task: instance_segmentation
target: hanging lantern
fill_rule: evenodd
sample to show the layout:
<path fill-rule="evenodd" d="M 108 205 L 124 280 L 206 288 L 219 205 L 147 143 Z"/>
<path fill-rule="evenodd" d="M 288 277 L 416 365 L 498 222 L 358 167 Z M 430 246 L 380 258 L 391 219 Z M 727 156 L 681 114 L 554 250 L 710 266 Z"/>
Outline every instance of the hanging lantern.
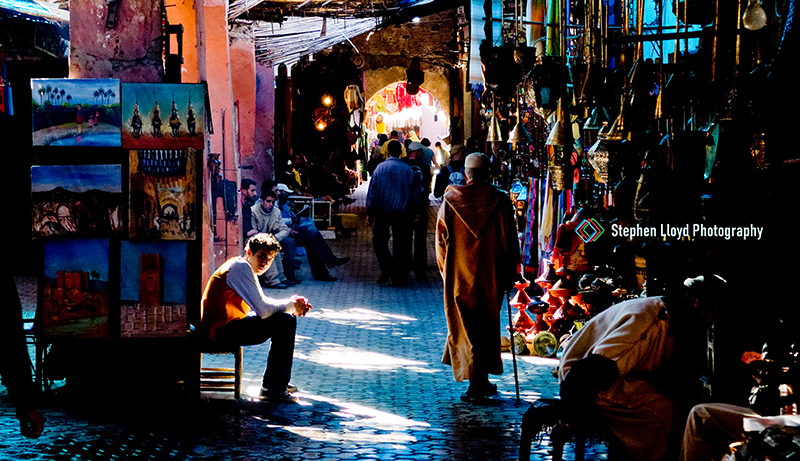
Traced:
<path fill-rule="evenodd" d="M 605 135 L 601 133 L 595 144 L 591 147 L 587 153 L 587 160 L 597 173 L 600 182 L 604 183 L 608 183 L 609 161 L 609 151 L 607 147 L 608 141 Z"/>
<path fill-rule="evenodd" d="M 628 139 L 629 134 L 626 129 L 624 118 L 625 112 L 625 100 L 624 95 L 622 98 L 620 112 L 617 118 L 609 129 L 605 136 L 608 140 L 613 141 L 620 141 Z"/>
<path fill-rule="evenodd" d="M 553 190 L 557 192 L 561 192 L 567 188 L 568 180 L 568 176 L 563 165 L 559 164 L 555 165 L 549 165 L 550 180 L 551 179 L 550 183 Z"/>
<path fill-rule="evenodd" d="M 498 112 L 493 102 L 492 116 L 491 117 L 486 140 L 488 142 L 503 142 L 501 127 Z"/>
<path fill-rule="evenodd" d="M 536 105 L 548 113 L 557 109 L 558 103 L 562 96 L 564 91 L 565 83 L 564 69 L 559 58 L 552 56 L 543 56 L 540 61 L 531 71 L 531 77 L 534 88 Z"/>
<path fill-rule="evenodd" d="M 524 126 L 524 124 L 518 116 L 518 121 L 515 126 L 513 130 L 509 134 L 508 142 L 512 143 L 512 147 L 516 149 L 516 144 L 529 144 L 532 142 L 532 138 Z"/>
<path fill-rule="evenodd" d="M 418 93 L 421 85 L 424 83 L 424 72 L 420 65 L 420 61 L 418 57 L 413 57 L 410 66 L 406 70 L 407 85 L 406 86 L 406 93 L 410 95 L 414 95 Z"/>
<path fill-rule="evenodd" d="M 349 111 L 352 112 L 357 109 L 363 108 L 364 104 L 364 100 L 360 90 L 357 85 L 348 85 L 344 92 L 344 98 Z"/>
<path fill-rule="evenodd" d="M 545 145 L 571 147 L 573 143 L 572 130 L 571 124 L 566 121 L 561 100 L 558 103 L 558 110 L 556 114 L 556 122 L 551 130 Z"/>

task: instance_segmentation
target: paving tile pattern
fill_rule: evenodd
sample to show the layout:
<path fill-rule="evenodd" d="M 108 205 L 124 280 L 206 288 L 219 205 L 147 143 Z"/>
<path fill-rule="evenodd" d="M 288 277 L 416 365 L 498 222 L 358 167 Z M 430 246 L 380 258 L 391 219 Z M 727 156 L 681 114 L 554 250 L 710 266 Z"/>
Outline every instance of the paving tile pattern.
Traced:
<path fill-rule="evenodd" d="M 49 420 L 45 434 L 38 440 L 22 439 L 4 388 L 0 387 L 0 460 L 183 459 L 208 460 L 517 460 L 521 416 L 535 398 L 556 396 L 559 388 L 552 374 L 556 360 L 533 357 L 517 357 L 521 401 L 517 402 L 511 356 L 504 353 L 505 374 L 490 378 L 499 386 L 499 395 L 483 404 L 466 404 L 459 399 L 467 384 L 453 382 L 451 369 L 441 363 L 446 326 L 442 304 L 442 285 L 433 254 L 433 226 L 439 202 L 431 202 L 427 281 L 411 280 L 402 289 L 376 285 L 379 272 L 372 249 L 371 230 L 363 222 L 365 183 L 353 194 L 357 201 L 339 211 L 360 214 L 360 225 L 356 234 L 328 241 L 338 256 L 351 256 L 352 261 L 330 272 L 341 279 L 334 283 L 313 281 L 305 261 L 299 274 L 303 283 L 289 290 L 267 293 L 276 296 L 295 293 L 309 297 L 315 309 L 305 318 L 299 319 L 292 382 L 299 387 L 299 403 L 278 405 L 257 401 L 257 394 L 270 343 L 245 348 L 243 398 L 237 401 L 223 395 L 212 395 L 196 400 L 165 399 L 144 404 L 124 398 L 88 408 L 70 402 L 67 391 L 43 397 L 42 408 Z M 531 459 L 551 459 L 546 439 L 534 445 Z M 604 445 L 587 446 L 587 459 L 606 459 Z M 225 356 L 205 356 L 204 366 L 224 366 L 230 358 Z M 25 305 L 31 301 L 23 283 L 21 296 Z M 572 446 L 566 446 L 565 459 L 572 459 Z"/>

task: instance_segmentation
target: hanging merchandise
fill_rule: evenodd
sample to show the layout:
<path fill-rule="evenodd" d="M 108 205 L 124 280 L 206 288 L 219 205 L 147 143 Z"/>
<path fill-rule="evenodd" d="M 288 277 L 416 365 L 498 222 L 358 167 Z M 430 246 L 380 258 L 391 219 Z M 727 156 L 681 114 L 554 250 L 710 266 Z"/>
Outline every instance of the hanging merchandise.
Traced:
<path fill-rule="evenodd" d="M 609 163 L 609 153 L 607 146 L 608 141 L 604 135 L 601 135 L 595 144 L 588 150 L 587 157 L 588 161 L 595 170 L 599 181 L 605 184 L 608 182 Z"/>
<path fill-rule="evenodd" d="M 364 99 L 358 86 L 356 85 L 350 85 L 345 88 L 344 94 L 344 98 L 348 109 L 351 113 L 357 109 L 360 109 L 364 107 Z"/>
<path fill-rule="evenodd" d="M 537 211 L 538 201 L 539 195 L 537 190 L 539 179 L 529 178 L 528 189 L 528 198 L 529 202 L 524 233 L 522 252 L 522 264 L 526 266 L 531 266 L 532 258 L 536 255 L 536 251 L 538 244 L 538 236 L 536 224 L 538 216 Z"/>
<path fill-rule="evenodd" d="M 765 26 L 767 22 L 767 15 L 759 0 L 749 0 L 748 5 L 742 17 L 742 24 L 746 29 L 754 31 L 759 30 Z"/>
<path fill-rule="evenodd" d="M 418 94 L 420 87 L 424 82 L 424 72 L 420 65 L 420 59 L 417 57 L 413 57 L 410 66 L 406 70 L 407 83 L 406 88 L 406 93 L 413 95 Z"/>
<path fill-rule="evenodd" d="M 566 82 L 563 66 L 559 57 L 551 56 L 544 56 L 539 63 L 534 66 L 530 74 L 534 93 L 534 98 L 537 107 L 541 108 L 547 116 L 557 109 L 559 101 L 564 94 L 564 89 Z"/>

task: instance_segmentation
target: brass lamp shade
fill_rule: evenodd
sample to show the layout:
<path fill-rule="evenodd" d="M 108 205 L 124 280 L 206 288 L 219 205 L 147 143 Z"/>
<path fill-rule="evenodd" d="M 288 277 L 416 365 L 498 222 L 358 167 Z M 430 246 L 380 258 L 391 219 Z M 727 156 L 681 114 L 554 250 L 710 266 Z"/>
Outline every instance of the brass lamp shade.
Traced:
<path fill-rule="evenodd" d="M 508 142 L 512 143 L 516 148 L 517 143 L 530 144 L 533 140 L 521 121 L 518 121 L 514 128 L 509 135 Z"/>
<path fill-rule="evenodd" d="M 554 145 L 569 146 L 573 143 L 571 123 L 566 122 L 562 109 L 561 102 L 559 102 L 559 109 L 558 109 L 556 122 L 551 130 L 545 145 Z"/>
<path fill-rule="evenodd" d="M 621 141 L 627 139 L 629 134 L 626 130 L 625 121 L 625 98 L 623 95 L 621 98 L 620 113 L 605 135 L 608 140 L 613 141 Z"/>
<path fill-rule="evenodd" d="M 486 140 L 488 142 L 503 142 L 501 127 L 498 113 L 496 109 L 493 109 L 492 115 Z"/>

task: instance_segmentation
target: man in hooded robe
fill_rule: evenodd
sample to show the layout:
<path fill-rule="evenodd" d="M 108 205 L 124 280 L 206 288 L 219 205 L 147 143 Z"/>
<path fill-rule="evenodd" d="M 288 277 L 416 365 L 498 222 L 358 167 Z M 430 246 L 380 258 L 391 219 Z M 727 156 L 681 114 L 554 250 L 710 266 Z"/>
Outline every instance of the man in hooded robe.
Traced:
<path fill-rule="evenodd" d="M 513 205 L 508 195 L 490 183 L 490 159 L 483 154 L 473 153 L 465 159 L 465 175 L 468 181 L 466 185 L 448 187 L 439 211 L 436 229 L 436 247 L 437 263 L 444 282 L 444 302 L 448 328 L 448 333 L 442 362 L 452 366 L 455 382 L 469 380 L 469 388 L 461 398 L 466 401 L 478 400 L 495 394 L 498 388 L 487 380 L 489 374 L 502 374 L 500 316 L 504 294 L 511 289 L 518 276 L 520 254 Z"/>

